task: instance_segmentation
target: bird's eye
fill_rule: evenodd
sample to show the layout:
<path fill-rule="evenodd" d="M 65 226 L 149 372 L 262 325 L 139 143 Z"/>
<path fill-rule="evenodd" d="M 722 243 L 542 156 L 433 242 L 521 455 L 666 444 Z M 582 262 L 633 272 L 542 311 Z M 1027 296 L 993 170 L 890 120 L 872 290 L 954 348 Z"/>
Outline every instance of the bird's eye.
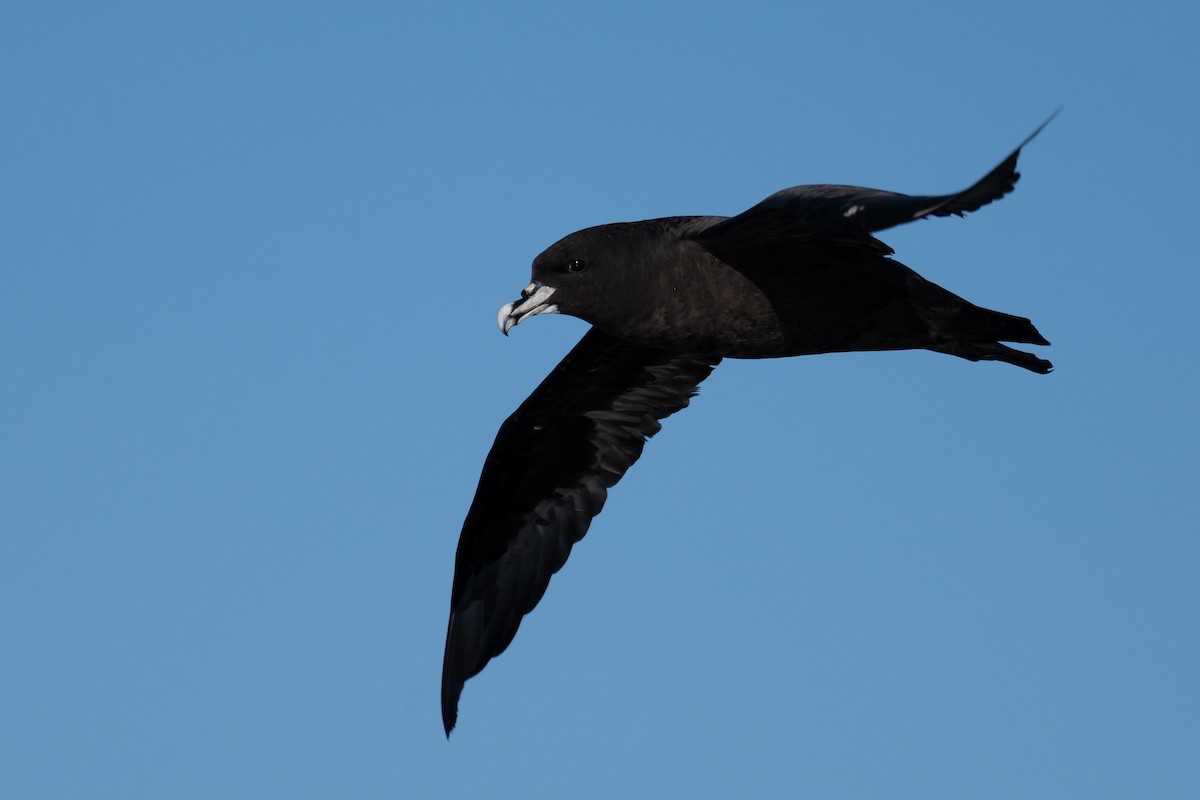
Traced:
<path fill-rule="evenodd" d="M 566 271 L 571 272 L 583 272 L 586 268 L 586 264 L 583 260 L 575 259 L 568 262 L 566 266 Z"/>

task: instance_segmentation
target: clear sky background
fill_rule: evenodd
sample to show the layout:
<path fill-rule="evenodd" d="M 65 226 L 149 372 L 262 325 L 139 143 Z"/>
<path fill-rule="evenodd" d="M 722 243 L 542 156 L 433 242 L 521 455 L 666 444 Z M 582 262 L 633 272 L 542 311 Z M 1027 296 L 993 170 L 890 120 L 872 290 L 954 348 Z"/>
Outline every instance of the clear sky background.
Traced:
<path fill-rule="evenodd" d="M 959 3 L 223 3 L 9 3 L 0 16 L 0 795 L 9 798 L 455 798 L 459 797 L 1188 798 L 1200 797 L 1200 565 L 1196 227 L 1200 115 L 1195 3 Z M 455 542 L 496 428 L 587 329 L 577 319 L 541 317 L 502 338 L 494 312 L 527 282 L 530 259 L 561 236 L 592 224 L 679 214 L 735 214 L 786 185 L 835 181 L 921 194 L 955 191 L 981 177 L 1060 104 L 1065 110 L 1024 152 L 1017 192 L 965 219 L 930 220 L 885 233 L 902 261 L 972 302 L 1032 318 L 1051 341 L 1052 376 L 917 351 L 725 363 L 648 447 L 508 650 L 465 688 L 458 730 L 443 738 L 437 696 Z"/>

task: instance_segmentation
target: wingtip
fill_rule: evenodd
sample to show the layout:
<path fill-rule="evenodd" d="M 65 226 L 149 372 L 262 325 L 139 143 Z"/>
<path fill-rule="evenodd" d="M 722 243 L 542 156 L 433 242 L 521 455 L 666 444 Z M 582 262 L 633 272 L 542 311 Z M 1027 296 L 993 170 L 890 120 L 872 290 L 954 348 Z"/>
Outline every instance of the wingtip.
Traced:
<path fill-rule="evenodd" d="M 1061 105 L 1056 109 L 1030 134 L 1017 147 L 1015 152 L 1018 153 L 1058 116 L 1065 107 Z"/>
<path fill-rule="evenodd" d="M 442 696 L 442 717 L 444 730 L 447 740 L 456 725 L 458 700 L 461 694 L 462 684 L 452 687 L 444 682 Z"/>
<path fill-rule="evenodd" d="M 962 217 L 1000 199 L 1013 191 L 1021 177 L 1021 173 L 1017 169 L 1017 164 L 1024 147 L 1042 131 L 1062 110 L 1061 105 L 1031 133 L 1003 160 L 981 179 L 967 189 L 956 194 L 935 198 L 936 202 L 913 213 L 911 220 L 920 219 L 929 216 L 945 216 L 956 215 Z"/>

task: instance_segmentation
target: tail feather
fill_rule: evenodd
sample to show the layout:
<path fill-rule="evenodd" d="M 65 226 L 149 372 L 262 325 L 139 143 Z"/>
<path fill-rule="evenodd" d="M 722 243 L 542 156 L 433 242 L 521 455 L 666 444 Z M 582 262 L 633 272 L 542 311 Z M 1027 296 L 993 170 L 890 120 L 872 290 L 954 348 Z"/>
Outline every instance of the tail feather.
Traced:
<path fill-rule="evenodd" d="M 924 321 L 933 344 L 925 346 L 929 349 L 961 357 L 972 361 L 996 360 L 1015 365 L 1045 375 L 1053 369 L 1051 362 L 1006 346 L 1000 342 L 1012 342 L 1045 346 L 1051 344 L 1040 333 L 1029 319 L 980 307 L 922 278 L 910 270 L 907 281 L 907 288 L 915 310 Z"/>
<path fill-rule="evenodd" d="M 1050 344 L 1034 326 L 1030 319 L 982 308 L 968 303 L 956 322 L 956 327 L 960 335 L 964 335 L 969 339 L 978 339 L 1013 342 L 1045 346 Z"/>
<path fill-rule="evenodd" d="M 957 321 L 956 340 L 953 350 L 945 351 L 972 360 L 996 360 L 1016 365 L 1040 374 L 1046 374 L 1053 370 L 1051 362 L 1000 343 L 1005 341 L 1045 346 L 1051 344 L 1040 333 L 1029 319 L 991 310 L 968 304 Z"/>

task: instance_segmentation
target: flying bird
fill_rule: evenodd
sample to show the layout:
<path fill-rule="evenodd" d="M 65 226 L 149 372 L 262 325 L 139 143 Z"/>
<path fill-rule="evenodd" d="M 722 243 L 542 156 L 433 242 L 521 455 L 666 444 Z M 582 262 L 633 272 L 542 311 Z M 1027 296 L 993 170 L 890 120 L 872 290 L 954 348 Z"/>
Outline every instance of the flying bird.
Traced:
<path fill-rule="evenodd" d="M 926 349 L 974 361 L 1001 361 L 1044 375 L 1052 370 L 1050 362 L 1001 342 L 1049 345 L 1028 319 L 982 308 L 928 281 L 890 256 L 894 251 L 872 233 L 930 216 L 966 215 L 1010 193 L 1019 178 L 1016 166 L 1021 149 L 1049 123 L 1049 118 L 997 167 L 965 191 L 941 196 L 917 196 L 844 185 L 807 185 L 781 190 L 736 217 L 680 216 L 588 228 L 566 236 L 538 256 L 520 298 L 501 307 L 497 321 L 503 334 L 535 315 L 570 314 L 591 323 L 591 329 L 501 427 L 487 458 L 457 546 L 440 700 L 446 736 L 454 728 L 463 684 L 509 646 L 524 616 L 532 610 L 606 501 L 607 493 L 636 461 L 664 418 L 684 408 L 722 358 L 770 358 L 836 352 Z"/>

